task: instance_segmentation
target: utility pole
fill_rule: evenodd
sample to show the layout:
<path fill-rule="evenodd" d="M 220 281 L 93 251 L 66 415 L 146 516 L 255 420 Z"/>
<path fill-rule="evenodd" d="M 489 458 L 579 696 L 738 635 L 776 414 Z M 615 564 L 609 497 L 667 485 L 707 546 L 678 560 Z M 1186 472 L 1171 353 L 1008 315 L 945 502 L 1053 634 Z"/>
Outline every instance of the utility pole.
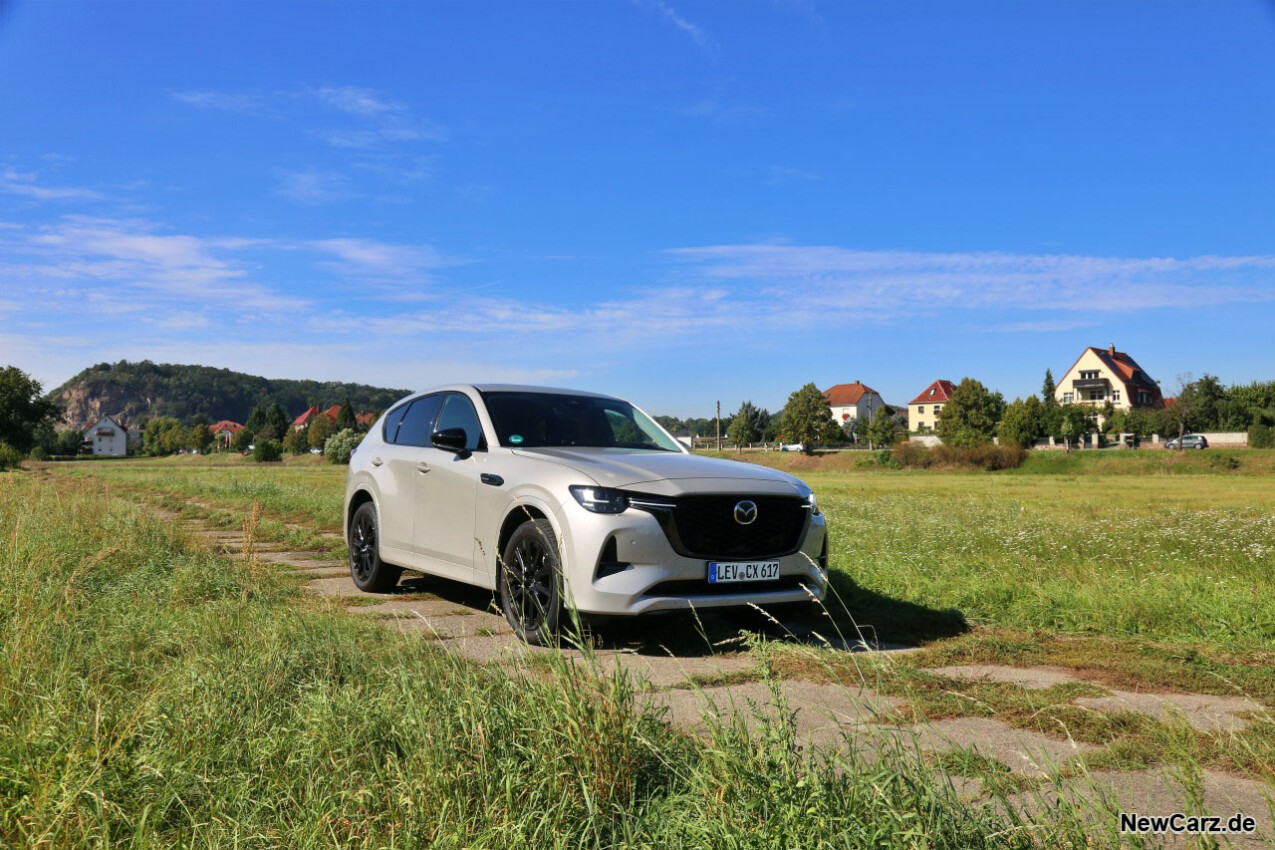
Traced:
<path fill-rule="evenodd" d="M 716 404 L 716 449 L 719 454 L 722 450 L 721 421 L 721 417 L 720 400 L 718 400 Z"/>

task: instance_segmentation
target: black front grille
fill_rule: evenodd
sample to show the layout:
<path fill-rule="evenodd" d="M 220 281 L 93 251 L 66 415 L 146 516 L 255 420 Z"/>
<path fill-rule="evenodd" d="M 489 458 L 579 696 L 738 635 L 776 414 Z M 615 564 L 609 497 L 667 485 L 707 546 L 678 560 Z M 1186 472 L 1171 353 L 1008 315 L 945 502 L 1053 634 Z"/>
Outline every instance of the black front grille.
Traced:
<path fill-rule="evenodd" d="M 800 576 L 782 576 L 775 580 L 767 581 L 711 583 L 706 580 L 670 580 L 658 583 L 645 592 L 645 596 L 674 596 L 679 597 L 733 595 L 744 595 L 790 591 L 799 589 L 807 586 L 807 580 Z"/>
<path fill-rule="evenodd" d="M 635 498 L 632 505 L 651 511 L 659 520 L 674 550 L 684 556 L 709 559 L 745 558 L 752 559 L 780 557 L 796 551 L 799 547 L 809 514 L 805 502 L 798 497 L 772 496 L 745 496 L 734 494 L 684 496 L 663 505 L 641 504 Z M 742 524 L 736 520 L 736 507 L 742 500 L 756 504 L 756 517 L 750 524 Z"/>

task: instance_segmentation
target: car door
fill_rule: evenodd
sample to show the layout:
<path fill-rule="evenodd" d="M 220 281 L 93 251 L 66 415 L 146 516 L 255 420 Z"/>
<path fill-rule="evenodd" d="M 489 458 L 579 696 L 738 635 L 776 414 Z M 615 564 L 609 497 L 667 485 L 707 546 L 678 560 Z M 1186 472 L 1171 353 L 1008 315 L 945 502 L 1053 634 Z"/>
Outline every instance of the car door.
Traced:
<path fill-rule="evenodd" d="M 374 466 L 379 459 L 385 472 L 377 477 L 381 480 L 380 519 L 382 546 L 410 555 L 415 555 L 413 530 L 420 464 L 426 463 L 425 455 L 442 400 L 441 394 L 434 394 L 413 400 L 402 415 L 394 433 L 390 435 L 388 426 L 394 423 L 392 419 L 387 419 L 386 443 L 371 461 Z"/>
<path fill-rule="evenodd" d="M 450 392 L 445 394 L 433 431 L 461 428 L 466 432 L 466 453 L 460 453 L 434 448 L 428 448 L 425 460 L 429 470 L 417 476 L 414 531 L 415 549 L 423 555 L 443 564 L 459 568 L 465 580 L 472 580 L 475 527 L 475 506 L 479 467 L 474 453 L 486 452 L 486 444 L 477 413 L 471 400 L 462 393 Z"/>

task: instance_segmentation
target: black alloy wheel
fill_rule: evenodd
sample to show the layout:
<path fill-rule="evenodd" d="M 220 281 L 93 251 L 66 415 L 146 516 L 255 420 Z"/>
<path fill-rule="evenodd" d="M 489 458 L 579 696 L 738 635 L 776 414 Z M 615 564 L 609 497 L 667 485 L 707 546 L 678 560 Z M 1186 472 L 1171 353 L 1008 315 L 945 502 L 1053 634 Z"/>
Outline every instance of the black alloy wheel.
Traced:
<path fill-rule="evenodd" d="M 562 608 L 562 574 L 556 537 L 548 520 L 531 520 L 518 527 L 506 545 L 500 568 L 500 592 L 502 609 L 515 633 L 529 644 L 548 645 L 556 640 Z"/>
<path fill-rule="evenodd" d="M 378 593 L 386 592 L 396 586 L 401 575 L 401 569 L 385 563 L 380 559 L 378 541 L 379 529 L 375 507 L 371 502 L 366 502 L 357 509 L 351 521 L 349 535 L 349 565 L 352 579 L 357 588 L 365 592 Z"/>

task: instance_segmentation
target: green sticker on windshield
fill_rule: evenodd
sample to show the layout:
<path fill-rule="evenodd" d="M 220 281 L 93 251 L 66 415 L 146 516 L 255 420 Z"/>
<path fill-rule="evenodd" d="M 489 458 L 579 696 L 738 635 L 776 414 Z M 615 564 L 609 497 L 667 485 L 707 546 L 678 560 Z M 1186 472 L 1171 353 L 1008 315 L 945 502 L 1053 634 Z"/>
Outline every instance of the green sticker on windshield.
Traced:
<path fill-rule="evenodd" d="M 515 434 L 509 437 L 509 442 L 513 444 L 521 444 L 524 438 L 520 435 Z"/>

